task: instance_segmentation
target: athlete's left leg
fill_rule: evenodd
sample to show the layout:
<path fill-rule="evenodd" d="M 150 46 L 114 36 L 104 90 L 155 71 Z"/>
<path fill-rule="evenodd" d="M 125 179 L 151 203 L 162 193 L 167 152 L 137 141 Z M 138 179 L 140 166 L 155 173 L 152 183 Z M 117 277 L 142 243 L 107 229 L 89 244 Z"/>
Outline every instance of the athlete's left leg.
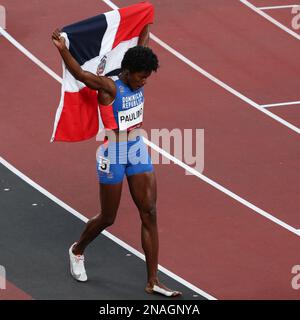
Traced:
<path fill-rule="evenodd" d="M 142 246 L 145 253 L 147 268 L 148 279 L 147 282 L 146 291 L 149 293 L 157 292 L 169 296 L 176 296 L 181 295 L 181 292 L 171 290 L 159 282 L 157 274 L 158 264 L 158 257 L 159 245 L 157 224 L 156 205 L 157 193 L 155 173 L 153 172 L 145 172 L 127 176 L 130 192 L 133 199 L 139 211 L 141 220 L 141 234 Z"/>

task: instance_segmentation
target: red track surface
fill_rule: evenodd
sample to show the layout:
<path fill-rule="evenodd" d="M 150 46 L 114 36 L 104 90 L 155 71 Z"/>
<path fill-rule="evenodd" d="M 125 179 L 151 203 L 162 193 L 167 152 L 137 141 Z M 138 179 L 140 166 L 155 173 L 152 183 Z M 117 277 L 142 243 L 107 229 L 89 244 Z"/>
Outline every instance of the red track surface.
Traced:
<path fill-rule="evenodd" d="M 15 286 L 15 285 L 8 281 L 6 281 L 6 289 L 4 290 L 0 289 L 0 300 L 30 300 L 33 298 L 20 289 Z"/>
<path fill-rule="evenodd" d="M 182 169 L 174 165 L 156 165 L 159 195 L 158 205 L 160 240 L 160 264 L 219 299 L 299 299 L 300 292 L 291 288 L 291 267 L 299 263 L 300 241 L 298 237 L 254 212 L 193 176 L 185 176 Z M 300 148 L 299 135 L 275 121 L 213 83 L 152 42 L 151 45 L 160 58 L 161 70 L 150 79 L 147 90 L 146 128 L 205 128 L 205 167 L 204 174 L 263 209 L 296 228 L 300 228 L 299 205 L 298 197 L 300 186 Z M 298 41 L 265 20 L 237 1 L 179 1 L 170 0 L 154 1 L 156 12 L 156 22 L 152 29 L 153 33 L 203 68 L 248 97 L 261 104 L 300 100 L 298 85 L 300 45 Z M 95 171 L 95 153 L 97 145 L 94 141 L 73 144 L 49 143 L 56 107 L 59 101 L 60 85 L 18 51 L 4 38 L 0 37 L 1 56 L 0 117 L 0 148 L 1 156 L 52 193 L 88 217 L 95 215 L 99 211 L 97 182 Z M 55 28 L 110 9 L 99 0 L 90 0 L 82 7 L 80 0 L 27 2 L 3 0 L 2 4 L 7 8 L 7 31 L 55 72 L 61 74 L 60 59 L 50 40 L 51 31 Z M 109 231 L 141 251 L 138 215 L 125 185 L 118 221 Z M 300 110 L 298 105 L 273 110 L 296 125 L 300 126 Z M 133 3 L 135 1 L 116 1 L 116 5 Z"/>
<path fill-rule="evenodd" d="M 266 10 L 265 12 L 287 27 L 291 29 L 295 32 L 299 34 L 299 30 L 296 30 L 292 29 L 292 21 L 294 17 L 295 19 L 295 13 L 292 13 L 292 8 L 282 8 L 284 9 L 276 10 Z M 299 18 L 298 16 L 297 21 L 299 24 Z"/>

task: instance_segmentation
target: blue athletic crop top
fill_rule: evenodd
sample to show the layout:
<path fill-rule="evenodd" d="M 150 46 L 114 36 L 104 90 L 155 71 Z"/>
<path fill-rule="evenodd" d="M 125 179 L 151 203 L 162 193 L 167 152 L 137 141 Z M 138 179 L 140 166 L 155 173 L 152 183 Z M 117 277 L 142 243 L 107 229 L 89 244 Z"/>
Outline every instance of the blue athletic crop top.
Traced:
<path fill-rule="evenodd" d="M 144 95 L 144 91 L 143 87 L 137 90 L 133 90 L 121 80 L 119 78 L 116 80 L 114 80 L 116 85 L 117 91 L 115 99 L 111 105 L 106 106 L 100 105 L 100 112 L 103 124 L 105 129 L 117 129 L 121 131 L 125 130 L 129 131 L 142 125 L 143 119 Z"/>

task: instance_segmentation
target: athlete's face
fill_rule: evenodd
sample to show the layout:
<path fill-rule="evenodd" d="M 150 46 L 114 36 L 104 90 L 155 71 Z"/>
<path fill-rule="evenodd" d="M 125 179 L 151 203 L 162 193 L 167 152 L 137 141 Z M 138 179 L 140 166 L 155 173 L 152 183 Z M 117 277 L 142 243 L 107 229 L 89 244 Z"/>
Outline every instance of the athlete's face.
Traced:
<path fill-rule="evenodd" d="M 134 90 L 136 90 L 142 87 L 146 84 L 147 79 L 151 74 L 151 72 L 147 72 L 144 71 L 140 72 L 128 73 L 128 83 L 130 87 Z"/>

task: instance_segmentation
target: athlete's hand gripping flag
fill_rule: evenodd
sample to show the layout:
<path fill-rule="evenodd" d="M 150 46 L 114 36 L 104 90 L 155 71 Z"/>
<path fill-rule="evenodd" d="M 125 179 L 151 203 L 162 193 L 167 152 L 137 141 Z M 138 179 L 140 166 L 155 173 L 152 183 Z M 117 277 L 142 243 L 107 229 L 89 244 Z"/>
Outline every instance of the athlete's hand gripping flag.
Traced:
<path fill-rule="evenodd" d="M 122 58 L 127 50 L 131 47 L 137 45 L 139 36 L 145 25 L 153 23 L 154 11 L 153 6 L 147 2 L 144 2 L 134 5 L 105 13 L 65 27 L 62 30 L 62 35 L 66 40 L 66 44 L 72 55 L 81 66 L 81 68 L 95 74 L 108 76 L 117 74 L 121 65 Z M 67 141 L 72 142 L 85 140 L 96 136 L 101 126 L 100 114 L 98 108 L 97 91 L 87 88 L 84 83 L 77 81 L 67 69 L 63 62 L 63 78 L 61 96 L 60 102 L 56 114 L 54 128 L 51 141 Z"/>

